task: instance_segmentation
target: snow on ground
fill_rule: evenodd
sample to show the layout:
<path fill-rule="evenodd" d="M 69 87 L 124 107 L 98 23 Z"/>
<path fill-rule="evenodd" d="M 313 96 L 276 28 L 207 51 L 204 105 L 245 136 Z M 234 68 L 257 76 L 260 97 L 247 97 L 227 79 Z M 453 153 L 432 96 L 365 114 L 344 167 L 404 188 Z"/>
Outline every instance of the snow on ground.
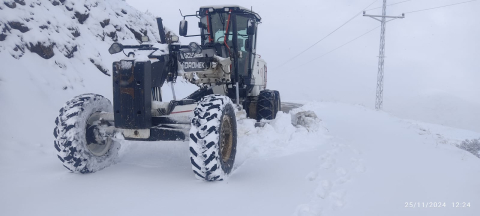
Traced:
<path fill-rule="evenodd" d="M 2 142 L 0 154 L 0 191 L 1 215 L 145 215 L 149 214 L 164 215 L 413 215 L 478 215 L 480 166 L 479 159 L 455 146 L 460 140 L 480 137 L 479 133 L 402 119 L 357 105 L 313 102 L 292 111 L 294 113 L 306 110 L 313 110 L 321 120 L 313 128 L 295 127 L 290 123 L 292 115 L 280 112 L 277 119 L 261 128 L 254 128 L 254 120 L 244 119 L 239 121 L 238 151 L 234 171 L 224 182 L 201 182 L 194 178 L 188 158 L 188 142 L 123 142 L 118 163 L 96 173 L 83 175 L 69 173 L 56 158 L 51 137 L 41 138 L 29 144 L 12 139 Z M 405 202 L 446 202 L 446 208 L 405 208 Z M 470 202 L 470 208 L 452 208 L 452 202 Z M 43 123 L 39 126 L 48 127 L 49 123 Z M 15 130 L 7 129 L 14 135 Z"/>
<path fill-rule="evenodd" d="M 465 208 L 454 208 L 452 203 L 457 202 L 479 203 L 480 185 L 477 180 L 480 174 L 480 168 L 479 159 L 467 152 L 454 147 L 460 140 L 480 137 L 479 133 L 435 125 L 399 119 L 386 113 L 374 111 L 361 106 L 347 106 L 343 104 L 309 104 L 301 108 L 315 110 L 336 142 L 331 149 L 323 152 L 319 157 L 319 166 L 307 176 L 311 180 L 319 183 L 312 197 L 311 201 L 297 208 L 296 215 L 477 215 L 480 209 L 477 205 Z M 446 207 L 436 208 L 419 207 L 413 208 L 404 207 L 411 202 L 426 206 L 428 202 L 438 202 L 445 203 Z"/>

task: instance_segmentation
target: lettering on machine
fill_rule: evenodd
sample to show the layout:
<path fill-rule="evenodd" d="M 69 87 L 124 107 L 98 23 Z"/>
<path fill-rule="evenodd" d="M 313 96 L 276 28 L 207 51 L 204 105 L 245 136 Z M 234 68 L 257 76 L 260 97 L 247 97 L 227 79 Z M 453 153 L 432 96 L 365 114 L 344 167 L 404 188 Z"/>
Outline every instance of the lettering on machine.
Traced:
<path fill-rule="evenodd" d="M 204 55 L 203 54 L 189 53 L 181 53 L 181 55 L 182 59 L 197 58 L 204 57 Z"/>
<path fill-rule="evenodd" d="M 205 63 L 203 62 L 183 62 L 182 65 L 184 69 L 194 69 L 198 68 L 203 69 L 205 68 Z"/>

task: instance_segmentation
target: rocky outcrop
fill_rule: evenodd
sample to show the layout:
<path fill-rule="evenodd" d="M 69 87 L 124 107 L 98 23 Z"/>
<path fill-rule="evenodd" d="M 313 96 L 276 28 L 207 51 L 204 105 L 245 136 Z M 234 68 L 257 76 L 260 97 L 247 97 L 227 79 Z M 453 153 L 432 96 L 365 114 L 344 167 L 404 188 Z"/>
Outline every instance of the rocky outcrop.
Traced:
<path fill-rule="evenodd" d="M 8 23 L 9 25 L 12 29 L 16 29 L 23 33 L 28 32 L 30 29 L 22 23 L 21 22 L 13 21 Z"/>
<path fill-rule="evenodd" d="M 15 2 L 11 2 L 5 1 L 4 4 L 8 7 L 12 9 L 16 8 L 16 6 L 17 6 Z"/>
<path fill-rule="evenodd" d="M 30 43 L 27 47 L 30 51 L 37 54 L 41 57 L 45 59 L 49 59 L 53 57 L 55 55 L 53 51 L 54 43 L 46 44 L 45 44 L 38 42 L 39 43 L 35 44 Z"/>
<path fill-rule="evenodd" d="M 20 5 L 25 6 L 26 5 L 24 0 L 14 0 L 14 2 L 20 4 Z"/>
<path fill-rule="evenodd" d="M 155 18 L 150 14 L 146 14 L 138 11 L 129 6 L 125 1 L 113 0 L 38 0 L 34 1 L 16 0 L 4 0 L 0 7 L 0 52 L 6 51 L 16 59 L 21 59 L 26 52 L 32 52 L 45 59 L 65 57 L 65 59 L 79 58 L 83 63 L 93 59 L 97 68 L 103 73 L 108 75 L 109 69 L 102 66 L 102 56 L 110 55 L 107 51 L 110 44 L 114 42 L 120 42 L 130 44 L 140 44 L 142 36 L 146 35 L 154 41 L 159 41 L 159 37 Z M 56 62 L 62 62 L 62 59 L 55 59 Z M 97 39 L 92 41 L 92 36 Z M 77 53 L 84 51 L 81 55 Z"/>
<path fill-rule="evenodd" d="M 77 11 L 78 12 L 74 12 L 76 13 L 74 14 L 80 24 L 82 24 L 88 19 L 89 15 L 88 13 L 83 14 Z"/>
<path fill-rule="evenodd" d="M 101 28 L 105 28 L 105 26 L 109 25 L 110 19 L 106 19 L 101 22 L 100 21 L 100 25 L 103 27 Z"/>
<path fill-rule="evenodd" d="M 94 62 L 96 61 L 92 59 L 90 59 L 90 62 L 96 66 L 99 71 L 108 76 L 112 76 L 108 73 L 108 70 L 104 68 L 98 63 Z"/>

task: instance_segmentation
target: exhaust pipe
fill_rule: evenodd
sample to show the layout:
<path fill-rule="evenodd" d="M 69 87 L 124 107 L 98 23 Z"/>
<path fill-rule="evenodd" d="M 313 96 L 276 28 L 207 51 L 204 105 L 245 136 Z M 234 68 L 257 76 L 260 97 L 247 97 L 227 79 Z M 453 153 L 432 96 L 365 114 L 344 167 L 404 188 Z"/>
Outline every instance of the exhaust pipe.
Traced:
<path fill-rule="evenodd" d="M 166 44 L 167 43 L 166 40 L 165 32 L 163 26 L 162 18 L 160 17 L 158 17 L 156 18 L 159 32 L 160 36 L 160 39 L 162 44 Z"/>

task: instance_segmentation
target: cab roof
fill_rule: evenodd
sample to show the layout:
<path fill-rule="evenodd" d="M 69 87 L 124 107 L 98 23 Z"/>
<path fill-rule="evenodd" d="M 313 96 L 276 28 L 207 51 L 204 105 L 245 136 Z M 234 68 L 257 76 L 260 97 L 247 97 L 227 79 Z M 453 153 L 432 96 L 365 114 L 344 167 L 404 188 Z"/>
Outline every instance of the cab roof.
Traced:
<path fill-rule="evenodd" d="M 208 5 L 206 6 L 202 6 L 199 8 L 208 8 L 206 9 L 211 8 L 215 9 L 232 8 L 238 8 L 242 10 L 249 10 L 249 11 L 251 10 L 238 5 Z"/>
<path fill-rule="evenodd" d="M 212 9 L 214 11 L 225 11 L 225 9 L 230 9 L 233 11 L 239 12 L 241 13 L 250 14 L 255 16 L 258 22 L 260 22 L 261 18 L 259 14 L 258 14 L 252 10 L 238 5 L 210 5 L 206 6 L 201 6 L 199 11 L 202 13 L 204 11 Z"/>

